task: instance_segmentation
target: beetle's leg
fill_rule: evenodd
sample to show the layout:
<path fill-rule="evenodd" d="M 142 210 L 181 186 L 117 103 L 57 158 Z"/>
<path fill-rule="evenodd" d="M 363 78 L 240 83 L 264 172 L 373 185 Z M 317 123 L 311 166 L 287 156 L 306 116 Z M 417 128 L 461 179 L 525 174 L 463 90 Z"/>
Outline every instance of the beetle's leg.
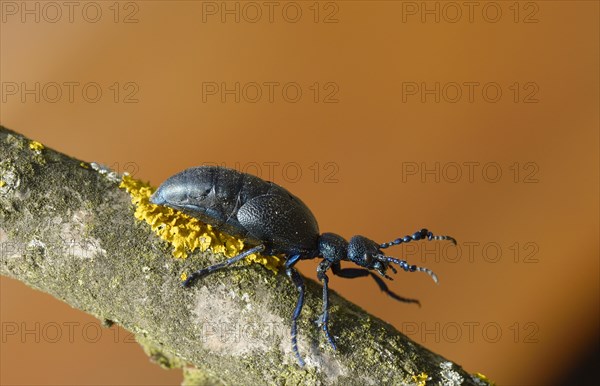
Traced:
<path fill-rule="evenodd" d="M 433 240 L 448 240 L 452 241 L 454 245 L 456 245 L 456 241 L 453 237 L 449 236 L 439 236 L 433 235 L 433 233 L 424 228 L 424 229 L 416 232 L 411 236 L 408 235 L 402 238 L 399 238 L 393 241 L 385 243 L 380 244 L 379 248 L 384 249 L 396 245 L 398 245 L 402 243 L 406 243 L 411 241 L 416 240 L 426 239 L 430 241 Z"/>
<path fill-rule="evenodd" d="M 187 278 L 182 284 L 183 287 L 189 287 L 194 280 L 235 263 L 248 256 L 255 253 L 259 253 L 265 249 L 265 246 L 261 244 L 257 246 L 243 252 L 223 262 L 201 269 L 190 274 Z"/>
<path fill-rule="evenodd" d="M 332 270 L 335 275 L 345 278 L 354 278 L 370 276 L 375 280 L 381 291 L 385 293 L 389 296 L 396 300 L 407 303 L 417 303 L 420 307 L 420 302 L 416 299 L 404 298 L 391 291 L 383 279 L 382 279 L 372 272 L 367 269 L 349 268 L 342 268 L 339 262 L 332 265 Z"/>
<path fill-rule="evenodd" d="M 302 278 L 296 269 L 292 267 L 288 267 L 286 270 L 286 274 L 287 274 L 298 289 L 299 294 L 296 306 L 294 312 L 292 316 L 291 339 L 292 343 L 292 348 L 298 360 L 299 365 L 302 367 L 304 366 L 304 362 L 299 352 L 297 342 L 297 320 L 302 310 L 304 302 L 304 293 L 305 289 L 303 280 Z"/>
<path fill-rule="evenodd" d="M 300 253 L 299 255 L 295 255 L 286 260 L 285 267 L 286 269 L 289 268 L 293 267 L 298 261 L 301 257 Z"/>
<path fill-rule="evenodd" d="M 330 334 L 328 326 L 329 316 L 329 299 L 328 278 L 326 272 L 331 266 L 331 262 L 324 260 L 318 265 L 317 271 L 317 275 L 319 279 L 323 284 L 323 312 L 321 320 L 322 324 L 322 328 L 329 342 L 334 350 L 336 350 L 336 346 L 334 340 Z"/>

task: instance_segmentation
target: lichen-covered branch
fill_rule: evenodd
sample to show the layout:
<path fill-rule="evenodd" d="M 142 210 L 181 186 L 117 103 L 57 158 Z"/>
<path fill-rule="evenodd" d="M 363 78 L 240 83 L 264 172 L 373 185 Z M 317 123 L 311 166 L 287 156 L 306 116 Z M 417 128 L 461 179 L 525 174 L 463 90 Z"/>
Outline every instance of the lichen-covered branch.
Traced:
<path fill-rule="evenodd" d="M 282 273 L 275 275 L 267 257 L 254 257 L 261 264 L 249 263 L 207 276 L 189 289 L 181 289 L 182 274 L 225 258 L 220 252 L 231 254 L 241 247 L 209 229 L 194 229 L 202 234 L 204 245 L 179 247 L 179 258 L 172 257 L 175 239 L 186 242 L 199 235 L 194 233 L 181 236 L 177 227 L 165 231 L 165 224 L 186 223 L 186 219 L 171 220 L 167 217 L 151 216 L 132 203 L 131 189 L 124 189 L 120 176 L 100 171 L 93 165 L 66 156 L 0 126 L 0 235 L 1 251 L 0 272 L 56 297 L 104 321 L 117 323 L 132 332 L 155 361 L 167 367 L 186 367 L 184 384 L 334 384 L 488 385 L 484 376 L 467 374 L 461 367 L 411 341 L 388 324 L 369 314 L 332 292 L 332 332 L 337 338 L 338 350 L 334 352 L 314 322 L 320 315 L 322 286 L 307 279 L 307 298 L 299 326 L 299 344 L 307 365 L 300 369 L 292 353 L 289 333 L 291 313 L 297 300 L 297 290 Z M 161 232 L 170 234 L 171 242 L 156 234 Z M 152 218 L 154 225 L 139 220 Z"/>

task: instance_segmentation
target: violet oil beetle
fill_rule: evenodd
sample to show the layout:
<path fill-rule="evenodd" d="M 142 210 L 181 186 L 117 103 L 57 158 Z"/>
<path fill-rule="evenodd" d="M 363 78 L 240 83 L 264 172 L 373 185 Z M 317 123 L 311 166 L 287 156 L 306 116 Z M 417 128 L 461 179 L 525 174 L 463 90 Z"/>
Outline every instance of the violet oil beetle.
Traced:
<path fill-rule="evenodd" d="M 386 273 L 388 268 L 396 274 L 395 265 L 407 272 L 425 272 L 437 283 L 437 276 L 430 270 L 384 254 L 383 249 L 416 240 L 449 240 L 455 244 L 455 239 L 449 236 L 438 236 L 425 229 L 387 243 L 378 243 L 360 235 L 353 236 L 349 241 L 334 233 L 320 233 L 317 221 L 311 211 L 301 200 L 279 185 L 229 168 L 214 166 L 200 166 L 190 168 L 172 176 L 162 183 L 150 199 L 153 204 L 162 205 L 184 212 L 226 233 L 243 239 L 250 248 L 227 260 L 192 273 L 182 285 L 187 288 L 197 279 L 233 264 L 254 253 L 281 254 L 285 256 L 285 271 L 299 292 L 297 303 L 292 315 L 291 337 L 292 347 L 300 366 L 305 365 L 297 346 L 297 320 L 301 313 L 304 302 L 304 285 L 302 277 L 294 267 L 299 260 L 318 258 L 322 260 L 317 269 L 318 277 L 323 285 L 323 305 L 320 323 L 328 342 L 336 349 L 335 342 L 329 330 L 329 296 L 327 271 L 344 278 L 353 278 L 371 276 L 382 291 L 399 301 L 414 302 L 418 301 L 401 297 L 390 290 L 382 278 L 391 279 Z M 341 268 L 341 261 L 350 261 L 361 268 Z"/>

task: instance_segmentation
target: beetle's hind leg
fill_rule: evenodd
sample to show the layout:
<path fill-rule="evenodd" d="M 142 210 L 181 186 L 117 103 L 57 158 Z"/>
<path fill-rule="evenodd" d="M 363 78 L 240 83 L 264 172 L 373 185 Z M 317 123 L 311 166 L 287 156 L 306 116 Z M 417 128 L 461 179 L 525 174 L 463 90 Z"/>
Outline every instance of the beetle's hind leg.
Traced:
<path fill-rule="evenodd" d="M 334 350 L 337 350 L 335 342 L 329 331 L 329 292 L 328 283 L 329 279 L 325 272 L 331 267 L 331 262 L 324 260 L 319 264 L 319 267 L 317 269 L 317 274 L 318 278 L 323 284 L 323 312 L 320 319 L 323 330 L 328 341 Z"/>
<path fill-rule="evenodd" d="M 193 281 L 201 277 L 209 274 L 215 271 L 228 266 L 237 262 L 250 255 L 255 253 L 259 253 L 265 249 L 265 246 L 261 244 L 257 246 L 243 252 L 227 260 L 217 264 L 201 269 L 190 274 L 187 278 L 182 284 L 183 287 L 189 287 Z"/>
<path fill-rule="evenodd" d="M 291 339 L 292 343 L 292 348 L 297 358 L 299 364 L 302 368 L 304 366 L 304 362 L 299 352 L 297 342 L 297 320 L 301 313 L 303 307 L 304 301 L 304 296 L 305 288 L 304 283 L 302 278 L 296 269 L 290 266 L 286 268 L 286 273 L 294 283 L 298 290 L 299 294 L 296 306 L 294 312 L 292 316 Z M 297 260 L 298 258 L 294 259 Z"/>

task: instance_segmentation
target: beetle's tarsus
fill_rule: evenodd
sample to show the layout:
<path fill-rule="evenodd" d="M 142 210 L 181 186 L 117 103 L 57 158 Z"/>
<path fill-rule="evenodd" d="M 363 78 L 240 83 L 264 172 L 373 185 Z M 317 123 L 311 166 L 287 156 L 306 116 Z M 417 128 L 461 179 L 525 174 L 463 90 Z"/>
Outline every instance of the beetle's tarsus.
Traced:
<path fill-rule="evenodd" d="M 330 261 L 324 260 L 320 264 L 317 270 L 318 274 L 317 275 L 319 279 L 323 284 L 323 311 L 320 319 L 321 321 L 321 326 L 328 341 L 334 350 L 336 350 L 336 345 L 334 340 L 330 333 L 329 328 L 329 290 L 328 285 L 329 279 L 326 273 L 328 269 L 330 269 L 332 265 Z"/>
<path fill-rule="evenodd" d="M 298 349 L 297 340 L 297 320 L 301 313 L 303 307 L 304 301 L 304 293 L 305 289 L 303 279 L 295 268 L 291 267 L 286 269 L 286 273 L 288 276 L 296 286 L 299 293 L 297 302 L 296 307 L 292 316 L 291 338 L 292 342 L 292 348 L 299 363 L 300 367 L 304 367 L 304 361 L 301 356 Z"/>
<path fill-rule="evenodd" d="M 183 288 L 187 288 L 191 286 L 192 282 L 196 279 L 196 275 L 192 274 L 186 278 L 186 280 L 181 283 L 181 287 Z"/>
<path fill-rule="evenodd" d="M 335 341 L 331 335 L 328 328 L 328 324 L 326 322 L 322 327 L 327 339 L 331 346 L 334 351 L 337 351 L 337 347 L 336 346 Z"/>

